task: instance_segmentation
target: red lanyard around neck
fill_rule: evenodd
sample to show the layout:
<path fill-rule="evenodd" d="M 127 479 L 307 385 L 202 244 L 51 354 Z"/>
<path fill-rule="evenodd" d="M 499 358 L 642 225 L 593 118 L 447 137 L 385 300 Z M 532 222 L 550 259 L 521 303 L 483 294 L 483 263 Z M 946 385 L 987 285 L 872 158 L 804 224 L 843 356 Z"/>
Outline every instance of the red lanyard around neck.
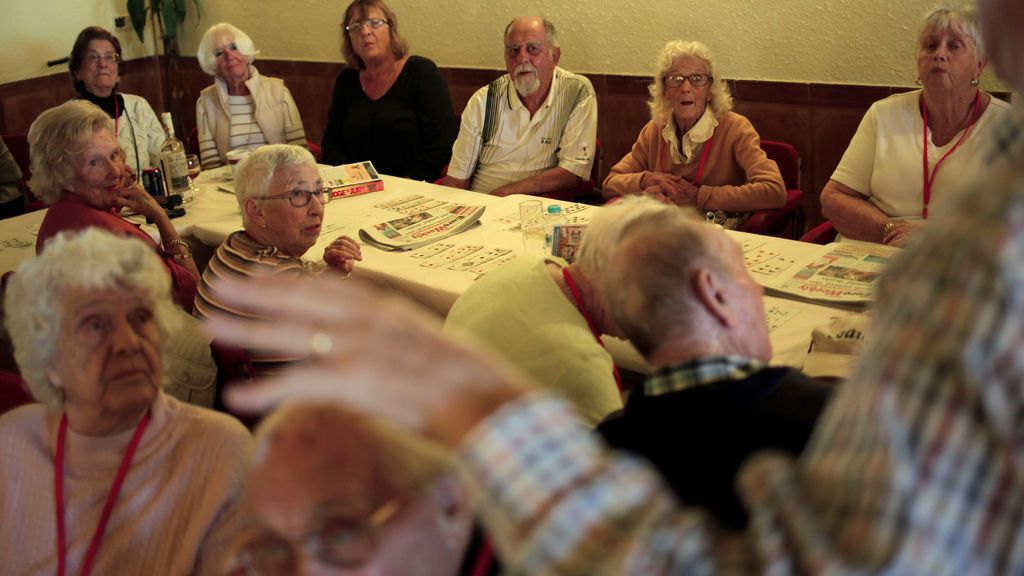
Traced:
<path fill-rule="evenodd" d="M 927 109 L 926 100 L 922 93 L 921 102 L 923 121 L 923 201 L 922 218 L 927 220 L 932 187 L 934 180 L 941 165 L 965 140 L 973 126 L 973 122 L 980 107 L 981 96 L 980 89 L 976 94 L 974 106 L 967 122 L 967 126 L 954 146 L 943 155 L 932 170 L 929 170 L 928 153 L 928 136 Z"/>
<path fill-rule="evenodd" d="M 115 118 L 114 116 L 115 122 L 115 130 L 114 132 L 115 138 L 119 138 L 119 112 L 118 101 L 115 93 L 114 92 Z M 141 174 L 139 177 L 141 178 Z"/>
<path fill-rule="evenodd" d="M 582 294 L 567 268 L 562 268 L 563 277 L 565 280 L 578 310 L 583 317 L 596 340 L 606 351 L 601 335 L 586 308 L 583 299 Z M 621 393 L 621 379 L 616 365 L 613 360 L 613 373 L 617 387 Z"/>
<path fill-rule="evenodd" d="M 139 423 L 125 453 L 104 505 L 98 524 L 83 561 L 81 575 L 85 576 L 89 574 L 108 522 L 134 455 L 150 419 L 150 414 L 148 410 Z M 55 463 L 55 484 L 57 527 L 58 576 L 64 576 L 66 569 L 66 542 L 64 490 L 64 452 L 68 424 L 66 414 L 63 413 L 58 430 Z"/>
<path fill-rule="evenodd" d="M 698 188 L 701 186 L 703 172 L 708 153 L 713 141 L 713 136 L 706 141 L 699 161 L 696 175 L 693 182 L 693 185 Z M 659 138 L 659 147 L 657 171 L 661 172 L 665 172 L 661 165 L 664 153 L 664 138 Z"/>

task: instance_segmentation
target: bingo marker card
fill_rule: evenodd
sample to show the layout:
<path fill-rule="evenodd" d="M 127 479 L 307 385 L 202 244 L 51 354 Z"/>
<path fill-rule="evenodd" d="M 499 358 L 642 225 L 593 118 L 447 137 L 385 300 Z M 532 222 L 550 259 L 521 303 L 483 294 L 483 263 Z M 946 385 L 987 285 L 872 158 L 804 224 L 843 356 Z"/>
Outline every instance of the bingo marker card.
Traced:
<path fill-rule="evenodd" d="M 467 245 L 461 246 L 452 250 L 447 250 L 438 255 L 431 258 L 421 264 L 422 267 L 431 268 L 440 268 L 480 250 L 484 247 L 478 246 Z"/>

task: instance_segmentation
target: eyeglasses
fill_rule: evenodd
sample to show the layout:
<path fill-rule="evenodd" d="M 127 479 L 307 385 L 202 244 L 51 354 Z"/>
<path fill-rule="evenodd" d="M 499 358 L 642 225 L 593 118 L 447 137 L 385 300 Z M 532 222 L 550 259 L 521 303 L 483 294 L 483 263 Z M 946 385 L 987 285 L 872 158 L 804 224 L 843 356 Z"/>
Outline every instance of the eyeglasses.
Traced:
<path fill-rule="evenodd" d="M 678 87 L 683 85 L 684 81 L 689 81 L 692 87 L 700 87 L 705 85 L 709 82 L 713 81 L 713 77 L 708 74 L 701 74 L 683 75 L 673 74 L 664 77 L 665 84 L 671 87 Z"/>
<path fill-rule="evenodd" d="M 268 200 L 277 199 L 288 199 L 293 207 L 304 207 L 309 205 L 314 196 L 322 205 L 330 201 L 330 193 L 328 189 L 323 188 L 313 191 L 298 189 L 293 190 L 285 194 L 269 196 L 261 196 L 260 199 Z"/>
<path fill-rule="evenodd" d="M 85 56 L 85 60 L 94 65 L 98 65 L 100 61 L 102 61 L 110 65 L 119 63 L 121 59 L 119 55 L 115 53 L 100 54 L 98 53 L 90 53 Z"/>
<path fill-rule="evenodd" d="M 399 500 L 390 500 L 380 507 L 365 520 L 353 522 L 350 518 L 327 518 L 318 528 L 294 542 L 269 533 L 246 544 L 236 557 L 248 575 L 258 575 L 296 574 L 298 565 L 294 545 L 298 545 L 320 561 L 333 566 L 353 568 L 364 564 L 371 558 L 377 547 L 382 527 L 400 508 Z"/>
<path fill-rule="evenodd" d="M 356 33 L 361 31 L 366 24 L 371 30 L 376 30 L 389 23 L 387 19 L 374 18 L 363 21 L 353 21 L 344 28 L 350 33 Z"/>

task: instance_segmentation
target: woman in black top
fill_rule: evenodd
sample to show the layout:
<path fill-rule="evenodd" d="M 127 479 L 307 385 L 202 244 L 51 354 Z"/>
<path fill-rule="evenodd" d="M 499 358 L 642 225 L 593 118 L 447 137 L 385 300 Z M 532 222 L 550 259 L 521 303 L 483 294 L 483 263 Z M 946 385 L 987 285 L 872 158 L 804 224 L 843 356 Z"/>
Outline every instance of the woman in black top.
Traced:
<path fill-rule="evenodd" d="M 457 130 L 447 85 L 433 62 L 425 58 L 409 55 L 407 43 L 399 35 L 396 15 L 380 0 L 355 0 L 347 7 L 343 28 L 343 54 L 348 66 L 339 76 L 336 82 L 322 144 L 323 162 L 334 165 L 366 160 L 371 160 L 378 171 L 389 175 L 432 181 L 440 176 L 442 168 L 448 163 Z"/>

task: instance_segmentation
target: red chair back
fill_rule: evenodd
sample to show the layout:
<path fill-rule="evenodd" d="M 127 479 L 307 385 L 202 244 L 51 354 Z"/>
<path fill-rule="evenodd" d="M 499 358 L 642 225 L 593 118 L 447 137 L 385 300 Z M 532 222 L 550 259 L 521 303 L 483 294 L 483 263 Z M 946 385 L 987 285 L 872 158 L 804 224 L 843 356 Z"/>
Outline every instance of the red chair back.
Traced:
<path fill-rule="evenodd" d="M 831 221 L 827 220 L 809 231 L 800 238 L 800 241 L 824 245 L 834 241 L 837 235 L 837 231 Z"/>
<path fill-rule="evenodd" d="M 787 200 L 783 207 L 776 209 L 755 210 L 742 229 L 746 232 L 797 239 L 803 233 L 805 224 L 802 209 L 803 192 L 799 189 L 800 179 L 800 159 L 795 147 L 787 143 L 765 140 L 761 140 L 760 144 L 767 156 L 777 164 L 787 190 Z"/>
<path fill-rule="evenodd" d="M 800 159 L 797 151 L 794 146 L 783 142 L 765 140 L 761 140 L 760 144 L 769 159 L 775 161 L 778 166 L 786 187 L 789 190 L 800 190 Z"/>

